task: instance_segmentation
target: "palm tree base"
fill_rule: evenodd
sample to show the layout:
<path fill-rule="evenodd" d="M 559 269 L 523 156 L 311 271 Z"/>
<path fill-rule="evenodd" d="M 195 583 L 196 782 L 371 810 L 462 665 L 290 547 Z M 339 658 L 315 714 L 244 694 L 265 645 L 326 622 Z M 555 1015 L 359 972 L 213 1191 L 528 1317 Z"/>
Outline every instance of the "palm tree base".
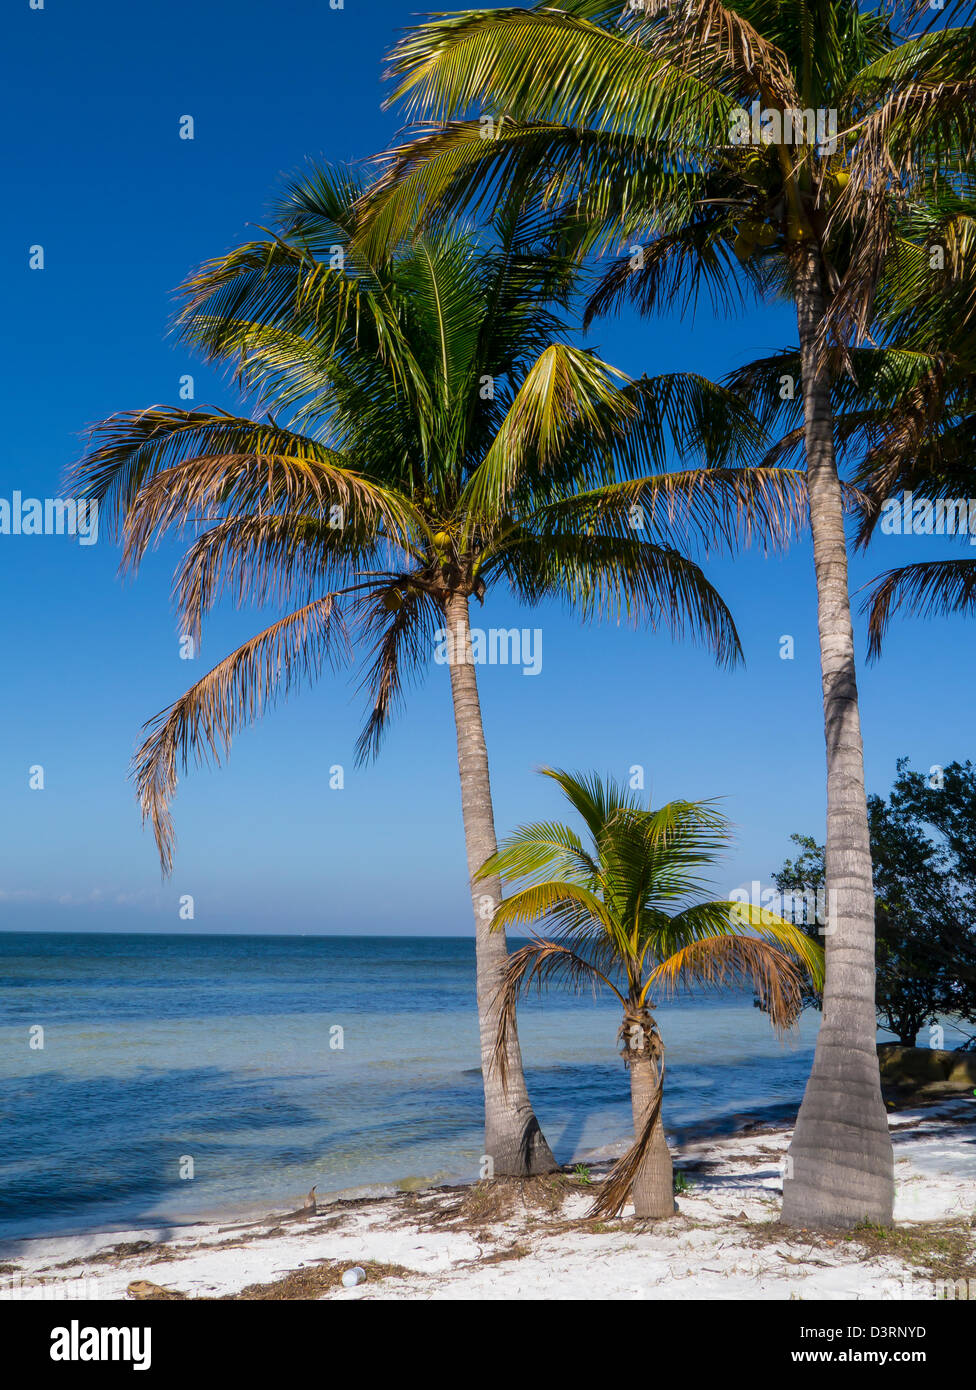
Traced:
<path fill-rule="evenodd" d="M 784 1175 L 782 1221 L 789 1226 L 810 1229 L 846 1229 L 864 1222 L 891 1226 L 894 1200 L 893 1153 L 885 1106 L 881 1094 L 877 1055 L 874 1047 L 854 1047 L 842 1037 L 835 1040 L 822 1037 L 797 1121 Z"/>
<path fill-rule="evenodd" d="M 556 1161 L 536 1119 L 530 1108 L 529 1118 L 520 1126 L 505 1126 L 504 1132 L 486 1130 L 485 1141 L 485 1152 L 492 1160 L 493 1176 L 498 1177 L 513 1177 L 520 1178 L 543 1175 L 560 1171 L 560 1166 Z"/>
<path fill-rule="evenodd" d="M 658 1117 L 648 1151 L 634 1179 L 631 1195 L 633 1201 L 635 1217 L 641 1219 L 666 1219 L 675 1215 L 673 1164 L 662 1126 Z"/>
<path fill-rule="evenodd" d="M 638 1219 L 662 1220 L 672 1218 L 676 1213 L 676 1209 L 673 1196 L 663 1196 L 651 1201 L 638 1197 L 635 1191 L 634 1204 L 634 1216 Z"/>

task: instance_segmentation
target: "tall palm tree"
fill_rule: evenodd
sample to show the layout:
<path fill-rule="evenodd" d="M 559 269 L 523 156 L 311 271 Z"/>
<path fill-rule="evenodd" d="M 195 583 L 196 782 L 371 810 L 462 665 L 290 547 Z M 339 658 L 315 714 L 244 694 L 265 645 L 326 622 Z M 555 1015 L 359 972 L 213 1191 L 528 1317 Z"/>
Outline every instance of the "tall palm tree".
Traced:
<path fill-rule="evenodd" d="M 583 618 L 616 617 L 692 632 L 724 663 L 738 658 L 739 644 L 730 613 L 698 565 L 675 545 L 675 537 L 738 531 L 742 523 L 775 530 L 789 484 L 738 468 L 659 474 L 673 430 L 718 455 L 750 419 L 728 394 L 688 377 L 638 384 L 568 343 L 561 315 L 573 272 L 514 203 L 499 211 L 491 246 L 459 227 L 446 227 L 368 261 L 352 246 L 362 183 L 344 171 L 321 169 L 295 185 L 280 207 L 271 235 L 206 264 L 185 286 L 184 336 L 211 360 L 233 364 L 255 417 L 158 407 L 115 415 L 97 427 L 77 484 L 122 518 L 123 567 L 132 569 L 162 532 L 197 529 L 174 584 L 181 629 L 199 638 L 203 615 L 226 593 L 241 603 L 288 605 L 287 614 L 225 658 L 150 723 L 133 768 L 144 817 L 151 820 L 165 869 L 172 865 L 173 831 L 169 807 L 180 769 L 226 757 L 233 734 L 285 693 L 357 648 L 364 653 L 363 682 L 373 706 L 357 747 L 361 759 L 374 754 L 408 679 L 422 675 L 440 651 L 448 656 L 476 937 L 478 998 L 486 1116 L 485 1150 L 497 1174 L 539 1173 L 555 1165 L 528 1099 L 516 1030 L 509 1029 L 505 1062 L 510 1084 L 503 1094 L 494 1054 L 497 991 L 508 964 L 504 937 L 488 929 L 502 889 L 497 877 L 475 886 L 474 873 L 496 849 L 489 772 L 469 620 L 469 603 L 503 587 L 528 605 L 562 599 Z"/>
<path fill-rule="evenodd" d="M 760 914 L 738 904 L 701 898 L 705 883 L 702 875 L 730 839 L 726 818 L 706 802 L 673 801 L 656 810 L 644 808 L 636 794 L 611 780 L 545 768 L 584 823 L 588 844 L 570 825 L 548 822 L 521 826 L 485 866 L 481 876 L 502 875 L 523 885 L 504 900 L 493 918 L 495 931 L 510 926 L 531 934 L 529 943 L 509 957 L 499 1018 L 498 1050 L 503 1060 L 518 997 L 529 989 L 565 982 L 578 989 L 610 990 L 624 1014 L 618 1036 L 629 1072 L 635 1142 L 604 1183 L 592 1214 L 617 1215 L 630 1195 L 637 1217 L 664 1218 L 674 1212 L 672 1164 L 663 1128 L 664 1047 L 654 1015 L 653 992 L 672 993 L 680 986 L 750 983 L 777 1029 L 789 1028 L 802 1010 L 804 973 L 822 984 L 822 949 L 797 927 L 765 910 Z"/>
<path fill-rule="evenodd" d="M 733 311 L 753 297 L 788 295 L 795 305 L 800 344 L 804 447 L 816 576 L 827 766 L 827 878 L 835 908 L 827 941 L 826 1011 L 791 1151 L 794 1176 L 784 1187 L 784 1220 L 804 1227 L 890 1221 L 893 1202 L 893 1159 L 875 1052 L 873 892 L 842 498 L 834 447 L 827 350 L 834 336 L 842 347 L 870 322 L 878 270 L 888 252 L 899 177 L 941 155 L 939 141 L 972 141 L 971 84 L 963 76 L 969 36 L 941 29 L 900 44 L 884 9 L 860 9 L 855 0 L 685 0 L 678 6 L 650 0 L 626 7 L 603 0 L 560 0 L 528 9 L 509 8 L 441 16 L 409 33 L 393 52 L 396 98 L 431 127 L 393 152 L 368 216 L 369 239 L 387 238 L 518 185 L 555 217 L 574 217 L 579 250 L 625 248 L 590 299 L 590 314 L 607 312 L 628 299 L 645 313 L 690 307 L 705 293 L 719 311 Z"/>

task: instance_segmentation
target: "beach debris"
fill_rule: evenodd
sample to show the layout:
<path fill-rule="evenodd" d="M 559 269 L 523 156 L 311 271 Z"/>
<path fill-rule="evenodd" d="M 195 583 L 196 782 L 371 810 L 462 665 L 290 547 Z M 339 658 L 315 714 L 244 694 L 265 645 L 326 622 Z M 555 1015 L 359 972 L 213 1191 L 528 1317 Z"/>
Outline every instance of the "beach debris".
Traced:
<path fill-rule="evenodd" d="M 317 1183 L 309 1191 L 306 1198 L 306 1210 L 315 1211 L 317 1208 L 317 1201 L 316 1197 Z"/>
<path fill-rule="evenodd" d="M 366 1280 L 366 1272 L 361 1266 L 355 1266 L 344 1271 L 342 1275 L 342 1285 L 347 1288 L 355 1287 Z"/>
<path fill-rule="evenodd" d="M 181 1291 L 171 1290 L 147 1280 L 136 1280 L 129 1283 L 127 1287 L 127 1295 L 131 1298 L 137 1300 L 162 1299 L 184 1299 L 188 1296 Z"/>

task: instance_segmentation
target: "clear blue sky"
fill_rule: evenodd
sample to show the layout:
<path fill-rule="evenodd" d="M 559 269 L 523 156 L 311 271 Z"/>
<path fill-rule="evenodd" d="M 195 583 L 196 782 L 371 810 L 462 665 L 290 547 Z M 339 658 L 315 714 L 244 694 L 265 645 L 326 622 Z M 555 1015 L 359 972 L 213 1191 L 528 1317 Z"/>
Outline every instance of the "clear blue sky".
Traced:
<path fill-rule="evenodd" d="M 447 671 L 435 665 L 372 767 L 353 769 L 353 744 L 364 712 L 353 682 L 331 677 L 240 736 L 224 770 L 191 772 L 173 806 L 180 841 L 174 878 L 164 883 L 125 774 L 142 723 L 261 622 L 251 614 L 223 611 L 210 623 L 199 662 L 182 662 L 168 596 L 173 550 L 151 556 L 136 584 L 119 584 L 111 542 L 83 547 L 64 537 L 0 537 L 4 708 L 0 732 L 0 928 L 467 934 L 471 930 Z M 6 213 L 2 233 L 5 419 L 0 495 L 60 496 L 62 469 L 78 456 L 83 426 L 118 409 L 176 401 L 181 373 L 194 372 L 197 401 L 235 407 L 235 393 L 166 334 L 174 288 L 191 267 L 251 236 L 277 186 L 308 157 L 341 160 L 366 156 L 392 139 L 397 118 L 380 110 L 382 57 L 416 9 L 402 0 L 347 0 L 339 12 L 319 0 L 205 0 L 188 7 L 166 0 L 102 0 L 96 5 L 11 0 L 5 14 Z M 696 648 L 623 628 L 583 629 L 558 610 L 519 614 L 499 597 L 484 608 L 484 625 L 543 627 L 544 671 L 533 679 L 512 668 L 482 668 L 482 689 L 499 831 L 561 808 L 534 768 L 544 763 L 617 772 L 643 764 L 655 798 L 720 796 L 739 829 L 735 851 L 716 884 L 724 892 L 779 865 L 794 829 L 823 835 L 824 764 L 812 562 L 806 542 L 779 560 L 747 555 L 707 567 L 735 613 L 748 658 L 745 670 L 721 672 Z M 898 626 L 882 663 L 860 673 L 869 788 L 886 791 L 901 753 L 922 767 L 972 755 L 972 629 L 958 622 Z M 609 360 L 634 373 L 690 368 L 714 375 L 794 340 L 791 316 L 780 306 L 733 322 L 617 321 L 600 324 L 590 339 Z M 884 538 L 852 567 L 855 588 L 890 563 L 947 553 L 939 540 Z M 195 921 L 179 922 L 180 894 L 195 897 Z M 779 660 L 779 636 L 795 636 L 796 660 Z M 345 790 L 329 790 L 328 768 L 345 765 Z M 45 790 L 29 790 L 28 767 L 44 766 Z M 28 247 L 44 246 L 44 270 L 28 269 Z M 194 117 L 195 140 L 178 139 L 180 116 Z"/>

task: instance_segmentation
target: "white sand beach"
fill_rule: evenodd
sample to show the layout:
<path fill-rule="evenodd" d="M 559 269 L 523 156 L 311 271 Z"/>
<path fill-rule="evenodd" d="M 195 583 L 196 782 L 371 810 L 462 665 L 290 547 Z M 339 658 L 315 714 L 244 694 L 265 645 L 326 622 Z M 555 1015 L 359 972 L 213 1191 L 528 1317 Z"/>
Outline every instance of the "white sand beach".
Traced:
<path fill-rule="evenodd" d="M 10 1240 L 0 1244 L 0 1299 L 244 1298 L 429 1299 L 921 1299 L 976 1296 L 976 1098 L 965 1096 L 890 1115 L 896 1162 L 896 1227 L 891 1233 L 864 1229 L 837 1235 L 789 1230 L 778 1223 L 783 1161 L 791 1131 L 767 1127 L 675 1149 L 675 1162 L 690 1186 L 678 1196 L 678 1215 L 661 1223 L 636 1222 L 629 1212 L 610 1222 L 587 1219 L 593 1188 L 572 1173 L 523 1182 L 428 1188 L 369 1198 L 339 1197 L 319 1204 L 316 1214 L 280 1213 L 259 1221 L 118 1230 L 71 1237 Z M 589 1183 L 598 1183 L 615 1151 L 590 1154 Z M 364 1283 L 344 1289 L 340 1275 L 355 1265 L 367 1271 Z"/>

